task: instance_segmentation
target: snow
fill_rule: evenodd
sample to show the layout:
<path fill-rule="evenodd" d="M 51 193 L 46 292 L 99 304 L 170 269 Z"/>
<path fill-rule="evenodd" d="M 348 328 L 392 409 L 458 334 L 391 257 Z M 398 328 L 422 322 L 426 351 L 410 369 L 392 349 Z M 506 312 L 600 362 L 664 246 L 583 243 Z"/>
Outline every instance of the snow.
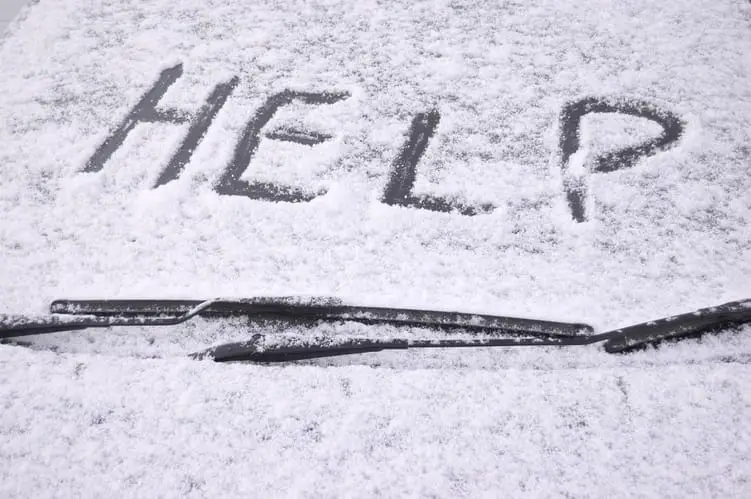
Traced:
<path fill-rule="evenodd" d="M 751 4 L 736 0 L 652 1 L 459 1 L 214 0 L 42 0 L 26 8 L 0 39 L 0 314 L 42 315 L 55 298 L 190 298 L 313 295 L 340 297 L 349 303 L 510 315 L 590 324 L 603 331 L 751 296 L 751 152 Z M 431 496 L 550 495 L 747 496 L 749 491 L 749 330 L 616 358 L 596 347 L 574 349 L 536 348 L 382 353 L 278 367 L 214 364 L 187 360 L 186 355 L 224 341 L 239 341 L 264 328 L 196 319 L 181 327 L 96 330 L 31 339 L 32 349 L 0 347 L 1 495 L 160 495 Z M 189 124 L 139 123 L 99 172 L 82 172 L 93 154 L 166 70 L 179 64 L 184 70 L 156 107 L 196 114 L 217 84 L 240 78 L 177 180 L 153 187 L 188 132 Z M 627 169 L 593 174 L 594 157 L 646 141 L 662 131 L 652 120 L 619 114 L 590 114 L 581 119 L 581 145 L 564 177 L 559 139 L 563 106 L 587 97 L 648 102 L 681 120 L 686 130 L 676 143 Z M 241 134 L 270 97 L 285 90 L 350 94 L 333 104 L 282 106 L 261 131 L 260 144 L 241 180 L 289 185 L 317 198 L 309 202 L 281 203 L 217 194 L 213 186 L 232 159 Z M 472 216 L 384 204 L 383 192 L 414 116 L 436 109 L 441 119 L 417 167 L 413 195 L 434 195 L 472 206 L 494 205 L 493 212 Z M 331 136 L 320 145 L 306 146 L 266 138 L 264 133 L 292 129 Z M 585 187 L 587 222 L 575 222 L 563 188 L 568 178 Z M 386 329 L 319 327 L 308 334 L 389 335 Z"/>
<path fill-rule="evenodd" d="M 496 496 L 501 491 L 532 496 L 679 495 L 742 497 L 748 491 L 750 438 L 747 425 L 751 371 L 747 365 L 727 364 L 625 368 L 484 371 L 447 369 L 395 371 L 364 366 L 348 368 L 221 366 L 204 362 L 122 359 L 115 362 L 106 356 L 57 355 L 0 347 L 0 396 L 6 404 L 0 418 L 3 497 L 70 490 L 92 497 L 106 494 L 192 496 L 232 495 L 325 497 L 336 496 Z M 8 379 L 18 379 L 18 369 L 33 383 L 7 383 Z"/>

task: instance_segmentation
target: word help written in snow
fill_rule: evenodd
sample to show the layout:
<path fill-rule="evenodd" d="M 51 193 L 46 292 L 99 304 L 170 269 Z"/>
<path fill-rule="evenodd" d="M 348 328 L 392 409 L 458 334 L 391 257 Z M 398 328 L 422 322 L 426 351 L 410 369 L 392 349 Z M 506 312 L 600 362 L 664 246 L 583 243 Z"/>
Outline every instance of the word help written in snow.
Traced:
<path fill-rule="evenodd" d="M 577 222 L 587 221 L 586 202 L 589 195 L 586 178 L 591 173 L 606 173 L 630 167 L 642 159 L 672 147 L 683 134 L 685 125 L 677 116 L 646 101 L 604 99 L 590 97 L 567 104 L 560 115 L 559 158 L 565 196 L 573 219 Z M 307 202 L 323 194 L 310 194 L 299 188 L 273 183 L 241 180 L 263 139 L 289 142 L 311 147 L 331 139 L 327 134 L 292 128 L 264 132 L 266 126 L 282 107 L 295 103 L 314 106 L 335 104 L 350 97 L 348 92 L 304 92 L 286 90 L 268 97 L 246 124 L 235 147 L 233 156 L 213 188 L 220 195 L 244 196 L 251 199 L 275 202 Z M 84 172 L 97 172 L 103 169 L 110 157 L 122 146 L 130 132 L 140 123 L 160 123 L 189 126 L 182 142 L 159 176 L 154 187 L 164 185 L 178 178 L 205 136 L 214 119 L 239 83 L 237 76 L 216 86 L 198 111 L 192 113 L 173 108 L 158 108 L 159 102 L 173 84 L 181 77 L 183 69 L 181 64 L 162 71 L 158 79 L 93 154 L 84 168 Z M 454 212 L 468 216 L 491 212 L 495 206 L 488 204 L 477 206 L 466 205 L 437 196 L 412 194 L 418 165 L 440 122 L 439 110 L 434 109 L 416 114 L 412 120 L 404 143 L 392 164 L 388 182 L 380 199 L 386 204 L 443 212 Z M 580 128 L 582 118 L 591 113 L 619 113 L 654 121 L 662 127 L 661 135 L 636 145 L 605 153 L 588 162 L 594 166 L 588 169 L 576 164 L 581 141 Z"/>

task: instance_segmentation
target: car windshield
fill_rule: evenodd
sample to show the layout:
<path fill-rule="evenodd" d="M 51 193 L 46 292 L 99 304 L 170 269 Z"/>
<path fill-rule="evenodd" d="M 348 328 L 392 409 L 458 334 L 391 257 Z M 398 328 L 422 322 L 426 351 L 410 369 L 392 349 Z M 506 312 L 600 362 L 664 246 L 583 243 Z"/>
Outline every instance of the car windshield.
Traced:
<path fill-rule="evenodd" d="M 648 496 L 730 496 L 747 486 L 748 418 L 751 274 L 751 4 L 746 0 L 498 0 L 129 0 L 43 0 L 27 2 L 0 37 L 0 341 L 0 432 L 14 439 L 0 454 L 10 476 L 39 476 L 19 495 L 36 496 L 63 482 L 62 493 L 110 484 L 123 495 L 396 496 L 579 495 L 615 496 L 635 483 L 652 484 Z M 205 469 L 187 463 L 189 433 L 207 447 Z M 650 469 L 627 477 L 625 469 L 603 471 L 592 464 L 617 462 Z M 44 457 L 64 455 L 86 462 L 78 474 Z M 144 463 L 185 488 L 166 492 Z M 533 448 L 529 465 L 515 444 L 524 440 Z M 357 452 L 334 429 L 349 428 Z M 605 437 L 627 428 L 636 433 L 611 441 Z M 666 436 L 648 444 L 639 432 Z M 239 447 L 259 450 L 239 460 Z M 77 420 L 105 422 L 79 428 Z M 710 444 L 695 439 L 718 434 Z"/>

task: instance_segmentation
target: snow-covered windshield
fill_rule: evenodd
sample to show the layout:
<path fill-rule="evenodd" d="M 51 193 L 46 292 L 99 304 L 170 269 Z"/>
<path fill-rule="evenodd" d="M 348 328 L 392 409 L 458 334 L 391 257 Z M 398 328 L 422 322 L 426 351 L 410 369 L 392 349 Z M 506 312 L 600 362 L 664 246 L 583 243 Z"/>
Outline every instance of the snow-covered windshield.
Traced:
<path fill-rule="evenodd" d="M 55 299 L 170 299 L 202 301 L 216 297 L 332 296 L 358 306 L 437 310 L 589 324 L 597 333 L 751 297 L 751 26 L 751 5 L 745 0 L 414 1 L 260 0 L 42 0 L 26 7 L 0 40 L 0 313 L 44 316 Z M 28 340 L 37 351 L 0 346 L 1 396 L 14 409 L 2 412 L 0 432 L 35 417 L 39 428 L 54 429 L 63 412 L 75 437 L 60 436 L 50 447 L 63 454 L 78 451 L 87 473 L 69 476 L 60 464 L 22 453 L 40 439 L 12 429 L 12 445 L 0 447 L 3 462 L 26 462 L 39 489 L 61 480 L 71 487 L 105 470 L 123 492 L 140 495 L 158 490 L 134 460 L 143 459 L 184 490 L 195 495 L 254 491 L 258 495 L 481 495 L 506 490 L 542 496 L 562 488 L 572 496 L 594 490 L 615 495 L 636 477 L 602 471 L 609 435 L 659 426 L 665 442 L 622 447 L 617 461 L 639 467 L 652 495 L 733 495 L 748 483 L 748 469 L 731 466 L 747 456 L 749 438 L 728 421 L 748 421 L 749 367 L 738 360 L 749 352 L 749 331 L 615 359 L 595 348 L 434 352 L 340 360 L 259 372 L 254 366 L 214 366 L 185 359 L 200 348 L 249 338 L 243 320 L 215 323 L 199 319 L 179 326 L 67 332 Z M 123 458 L 132 421 L 148 421 L 152 452 Z M 211 451 L 201 467 L 191 467 L 184 455 L 173 468 L 167 457 L 184 451 L 191 433 Z M 686 480 L 659 470 L 675 448 L 684 450 Z M 182 437 L 158 413 L 167 406 L 193 423 Z M 252 471 L 230 459 L 235 445 L 272 450 L 249 454 Z M 124 447 L 95 463 L 82 456 L 107 441 Z M 213 433 L 202 399 L 234 430 Z M 347 426 L 361 461 L 333 431 Z M 573 478 L 569 459 L 586 468 L 587 482 Z M 693 437 L 721 427 L 725 433 L 708 443 Z M 532 451 L 522 452 L 516 433 L 532 439 Z M 367 490 L 354 487 L 364 476 L 378 477 Z M 105 421 L 104 426 L 76 426 L 78 418 Z M 16 388 L 30 378 L 39 381 L 29 393 Z M 604 448 L 593 449 L 587 428 L 597 434 Z M 436 448 L 441 430 L 455 444 Z M 340 462 L 352 476 L 334 480 Z M 516 420 L 513 405 L 535 416 Z M 315 334 L 341 333 L 319 324 Z M 478 437 L 461 447 L 463 431 Z M 218 485 L 209 476 L 234 476 Z M 118 458 L 130 464 L 114 473 Z M 21 406 L 39 407 L 32 417 Z M 146 385 L 160 391 L 143 397 Z M 314 463 L 308 475 L 299 462 Z M 178 393 L 195 382 L 195 392 Z"/>

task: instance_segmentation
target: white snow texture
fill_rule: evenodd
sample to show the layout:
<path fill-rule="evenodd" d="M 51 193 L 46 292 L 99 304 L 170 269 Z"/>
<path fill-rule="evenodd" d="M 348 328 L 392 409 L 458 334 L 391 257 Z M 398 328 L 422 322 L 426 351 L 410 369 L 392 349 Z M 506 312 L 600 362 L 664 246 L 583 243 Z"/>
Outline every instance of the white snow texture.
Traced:
<path fill-rule="evenodd" d="M 41 315 L 55 298 L 182 298 L 323 295 L 361 304 L 464 311 L 587 323 L 602 331 L 751 296 L 751 5 L 746 0 L 531 0 L 525 1 L 393 0 L 42 0 L 24 8 L 0 39 L 0 313 Z M 0 345 L 0 495 L 4 497 L 132 496 L 451 497 L 748 497 L 751 493 L 751 329 L 620 357 L 606 355 L 600 346 L 374 354 L 280 366 L 224 365 L 188 360 L 186 354 L 249 334 L 240 322 L 219 325 L 200 319 L 179 327 L 100 330 L 31 338 L 31 348 Z M 239 79 L 175 181 L 154 187 L 192 123 L 139 122 L 98 171 L 85 171 L 92 157 L 165 71 L 180 64 L 183 71 L 156 106 L 195 116 L 217 85 Z M 561 147 L 563 107 L 591 96 L 609 103 L 643 102 L 681 122 L 678 140 L 614 172 L 594 172 L 598 157 L 652 140 L 664 131 L 655 120 L 618 113 L 590 113 L 580 120 L 579 148 L 567 161 Z M 279 108 L 260 132 L 260 143 L 240 180 L 289 186 L 313 200 L 291 203 L 220 194 L 216 187 L 233 158 L 241 136 L 271 96 L 284 91 L 344 93 L 334 104 L 305 104 L 299 99 Z M 494 207 L 475 216 L 383 203 L 385 188 L 415 116 L 435 110 L 441 118 L 418 164 L 413 196 L 440 196 L 455 206 Z M 321 144 L 303 145 L 266 136 L 291 129 L 319 135 Z M 576 221 L 565 189 L 582 185 L 586 221 Z"/>

